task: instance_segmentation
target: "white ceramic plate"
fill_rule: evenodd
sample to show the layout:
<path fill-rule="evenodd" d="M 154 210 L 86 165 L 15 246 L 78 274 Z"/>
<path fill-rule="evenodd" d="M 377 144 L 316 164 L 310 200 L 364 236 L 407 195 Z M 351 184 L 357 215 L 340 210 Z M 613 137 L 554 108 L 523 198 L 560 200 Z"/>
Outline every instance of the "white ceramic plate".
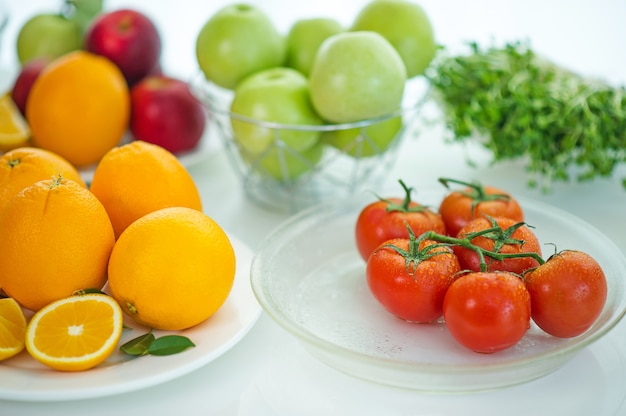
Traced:
<path fill-rule="evenodd" d="M 81 399 L 105 396 L 131 391 L 159 384 L 186 374 L 216 359 L 238 343 L 253 326 L 259 316 L 261 309 L 251 290 L 249 282 L 249 271 L 253 254 L 249 248 L 241 242 L 231 237 L 237 260 L 237 269 L 234 285 L 227 301 L 213 316 L 203 323 L 188 330 L 176 332 L 155 331 L 156 336 L 172 333 L 182 334 L 191 339 L 196 346 L 175 355 L 161 357 L 147 356 L 134 358 L 117 351 L 101 365 L 88 371 L 73 373 L 65 373 L 49 369 L 31 358 L 26 351 L 0 364 L 0 399 L 27 401 L 57 401 Z M 145 328 L 138 327 L 129 320 L 125 319 L 126 325 L 133 327 L 133 330 L 124 330 L 121 343 L 147 332 Z"/>
<path fill-rule="evenodd" d="M 540 242 L 556 244 L 559 249 L 579 249 L 592 255 L 602 266 L 606 275 L 609 291 L 606 305 L 599 319 L 586 333 L 571 339 L 551 337 L 533 325 L 521 342 L 507 350 L 492 354 L 477 354 L 463 347 L 452 338 L 442 320 L 432 324 L 411 324 L 396 318 L 382 308 L 370 293 L 365 278 L 365 262 L 359 257 L 354 239 L 354 226 L 360 209 L 375 199 L 370 193 L 329 204 L 318 206 L 294 216 L 282 225 L 263 243 L 252 264 L 251 278 L 254 292 L 268 315 L 299 339 L 314 355 L 331 366 L 357 377 L 392 386 L 431 392 L 467 392 L 505 387 L 538 378 L 559 368 L 583 348 L 606 334 L 623 316 L 626 310 L 625 280 L 626 262 L 622 253 L 608 238 L 586 222 L 557 208 L 535 201 L 520 200 L 526 214 L 526 222 L 533 227 Z M 425 204 L 437 207 L 443 193 L 428 194 L 420 191 L 416 199 Z M 544 247 L 544 256 L 549 255 L 553 247 L 548 245 Z"/>

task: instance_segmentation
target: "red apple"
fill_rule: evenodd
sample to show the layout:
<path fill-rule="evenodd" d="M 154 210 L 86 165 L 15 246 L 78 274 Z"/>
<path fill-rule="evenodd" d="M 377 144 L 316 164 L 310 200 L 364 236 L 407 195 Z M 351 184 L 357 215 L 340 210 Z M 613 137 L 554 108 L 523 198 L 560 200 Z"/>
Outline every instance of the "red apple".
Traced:
<path fill-rule="evenodd" d="M 130 131 L 135 139 L 157 144 L 175 154 L 190 150 L 196 147 L 202 136 L 205 128 L 206 118 L 204 107 L 200 102 L 190 91 L 188 84 L 178 79 L 161 75 L 145 77 L 131 88 L 131 110 Z"/>
<path fill-rule="evenodd" d="M 34 58 L 23 65 L 12 87 L 11 94 L 13 100 L 22 114 L 25 115 L 26 102 L 32 86 L 35 81 L 43 69 L 51 61 L 47 58 L 43 57 Z"/>
<path fill-rule="evenodd" d="M 121 69 L 130 87 L 149 74 L 159 63 L 161 51 L 161 38 L 155 25 L 147 16 L 138 11 L 130 9 L 122 9 L 102 14 L 95 19 L 85 35 L 85 49 L 93 53 L 104 56 L 114 62 Z"/>

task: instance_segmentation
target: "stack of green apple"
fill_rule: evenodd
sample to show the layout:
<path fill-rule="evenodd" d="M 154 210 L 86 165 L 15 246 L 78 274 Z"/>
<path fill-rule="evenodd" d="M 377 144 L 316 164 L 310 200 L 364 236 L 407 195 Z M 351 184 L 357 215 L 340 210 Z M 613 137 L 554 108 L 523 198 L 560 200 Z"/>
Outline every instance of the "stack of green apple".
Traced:
<path fill-rule="evenodd" d="M 315 169 L 329 146 L 356 160 L 381 155 L 389 148 L 403 126 L 402 105 L 407 79 L 422 76 L 434 56 L 437 49 L 431 24 L 423 9 L 416 3 L 406 0 L 373 0 L 357 12 L 351 25 L 347 29 L 332 17 L 317 17 L 296 20 L 286 34 L 281 34 L 265 11 L 249 4 L 232 4 L 221 9 L 209 18 L 198 34 L 196 48 L 198 64 L 206 80 L 219 88 L 232 91 L 229 112 L 233 138 L 243 160 L 259 172 L 271 178 L 290 183 L 305 173 Z"/>

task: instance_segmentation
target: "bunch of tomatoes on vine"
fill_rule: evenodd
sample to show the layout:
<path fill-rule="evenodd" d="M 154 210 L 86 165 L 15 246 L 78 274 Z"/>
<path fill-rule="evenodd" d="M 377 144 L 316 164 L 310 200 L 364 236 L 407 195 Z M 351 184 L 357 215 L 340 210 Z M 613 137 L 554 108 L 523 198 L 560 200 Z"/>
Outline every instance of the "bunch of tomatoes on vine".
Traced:
<path fill-rule="evenodd" d="M 585 252 L 574 250 L 557 250 L 544 261 L 540 243 L 531 225 L 526 223 L 521 205 L 512 195 L 498 188 L 446 178 L 438 179 L 449 190 L 437 210 L 412 200 L 412 189 L 399 181 L 405 192 L 404 198 L 379 198 L 362 209 L 356 222 L 355 234 L 358 251 L 366 263 L 366 280 L 371 293 L 386 310 L 401 319 L 417 323 L 428 323 L 443 319 L 451 335 L 463 346 L 480 353 L 492 353 L 512 347 L 522 339 L 533 322 L 549 335 L 564 338 L 576 337 L 589 329 L 602 313 L 607 297 L 607 282 L 602 268 L 594 258 Z M 456 185 L 460 188 L 454 191 L 451 185 Z"/>

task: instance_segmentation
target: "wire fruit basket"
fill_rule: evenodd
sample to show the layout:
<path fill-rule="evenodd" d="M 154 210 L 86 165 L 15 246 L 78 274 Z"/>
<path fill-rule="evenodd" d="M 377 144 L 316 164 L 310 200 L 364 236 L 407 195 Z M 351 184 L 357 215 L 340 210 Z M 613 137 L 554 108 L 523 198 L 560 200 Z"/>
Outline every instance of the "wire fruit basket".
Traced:
<path fill-rule="evenodd" d="M 343 197 L 362 191 L 373 190 L 383 182 L 395 162 L 400 145 L 404 139 L 415 131 L 420 110 L 427 98 L 427 82 L 423 79 L 417 78 L 407 81 L 402 108 L 396 112 L 380 117 L 351 123 L 316 125 L 289 125 L 253 119 L 230 111 L 230 104 L 234 95 L 233 91 L 224 89 L 206 80 L 200 73 L 192 81 L 192 91 L 209 110 L 209 129 L 215 129 L 225 149 L 230 162 L 240 179 L 246 195 L 257 204 L 273 210 L 296 212 L 315 204 L 339 197 Z M 237 132 L 247 128 L 261 129 L 271 133 L 273 139 L 269 146 L 260 153 L 248 150 L 237 138 Z M 284 137 L 296 134 L 311 134 L 320 135 L 317 144 L 303 151 L 293 148 Z"/>

